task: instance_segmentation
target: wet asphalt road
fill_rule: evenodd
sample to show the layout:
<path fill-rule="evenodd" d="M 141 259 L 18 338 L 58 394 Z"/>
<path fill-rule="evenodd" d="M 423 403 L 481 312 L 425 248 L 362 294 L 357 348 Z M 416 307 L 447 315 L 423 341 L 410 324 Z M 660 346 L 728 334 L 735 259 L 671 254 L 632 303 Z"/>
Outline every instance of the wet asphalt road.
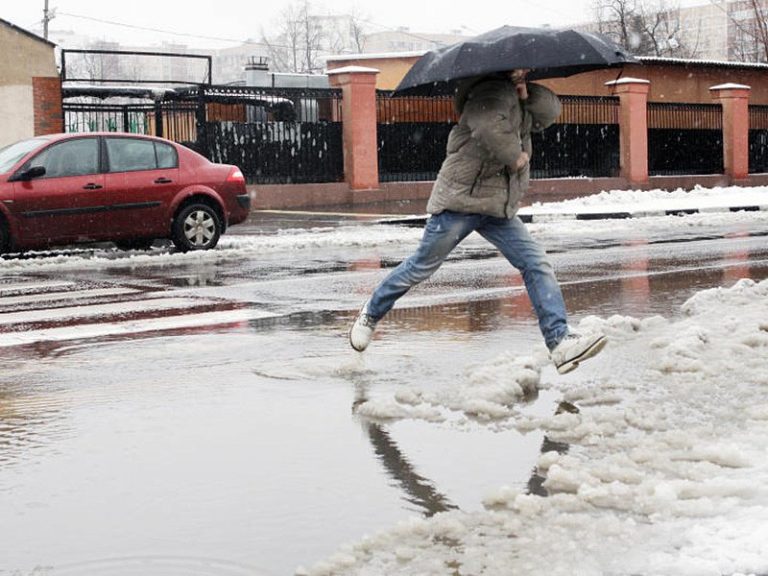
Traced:
<path fill-rule="evenodd" d="M 406 420 L 392 424 L 364 420 L 355 414 L 354 406 L 372 394 L 385 395 L 416 381 L 440 388 L 510 349 L 525 355 L 542 343 L 518 275 L 487 246 L 474 240 L 461 247 L 432 280 L 408 295 L 381 326 L 371 349 L 361 356 L 348 349 L 345 333 L 357 308 L 382 275 L 413 249 L 413 243 L 393 243 L 374 248 L 353 245 L 293 248 L 229 259 L 192 261 L 179 265 L 126 262 L 108 267 L 42 265 L 0 275 L 0 338 L 33 333 L 41 336 L 21 346 L 1 345 L 0 440 L 0 575 L 63 574 L 289 574 L 299 565 L 309 566 L 349 543 L 408 517 L 450 509 L 479 510 L 484 494 L 502 485 L 537 486 L 530 473 L 546 439 L 536 432 L 526 435 L 479 426 L 468 430 Z M 700 289 L 729 285 L 740 277 L 768 278 L 768 250 L 761 225 L 735 226 L 699 233 L 628 235 L 609 231 L 596 239 L 545 237 L 574 322 L 587 315 L 674 316 L 682 302 Z M 343 226 L 371 227 L 372 211 L 357 215 L 260 213 L 233 234 L 250 236 Z M 559 399 L 546 391 L 530 401 L 529 411 L 547 414 L 558 408 Z M 73 307 L 92 311 L 73 318 Z"/>

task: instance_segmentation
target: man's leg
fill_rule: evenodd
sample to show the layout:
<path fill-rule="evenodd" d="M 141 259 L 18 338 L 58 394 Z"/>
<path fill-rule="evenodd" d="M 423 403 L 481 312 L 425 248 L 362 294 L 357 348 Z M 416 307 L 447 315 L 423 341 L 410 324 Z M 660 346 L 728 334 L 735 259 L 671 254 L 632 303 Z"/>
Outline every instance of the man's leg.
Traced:
<path fill-rule="evenodd" d="M 531 236 L 526 227 L 518 217 L 510 219 L 502 218 L 487 218 L 476 231 L 498 248 L 511 264 L 521 272 L 528 294 L 537 316 L 540 330 L 550 351 L 568 334 L 567 313 L 561 290 L 545 252 Z"/>
<path fill-rule="evenodd" d="M 507 219 L 489 218 L 476 231 L 495 245 L 513 265 L 521 271 L 528 293 L 537 315 L 541 332 L 550 351 L 550 356 L 558 371 L 564 374 L 578 367 L 580 363 L 598 354 L 608 341 L 603 334 L 595 333 L 578 334 L 569 331 L 566 309 L 560 288 L 553 271 L 544 251 L 533 239 L 525 226 L 519 218 Z"/>
<path fill-rule="evenodd" d="M 440 266 L 448 255 L 465 237 L 471 233 L 482 218 L 476 215 L 446 212 L 429 217 L 418 250 L 394 269 L 378 286 L 361 310 L 350 332 L 350 344 L 358 351 L 364 350 L 370 342 L 376 323 L 394 306 L 395 302 L 413 287 L 431 276 Z"/>

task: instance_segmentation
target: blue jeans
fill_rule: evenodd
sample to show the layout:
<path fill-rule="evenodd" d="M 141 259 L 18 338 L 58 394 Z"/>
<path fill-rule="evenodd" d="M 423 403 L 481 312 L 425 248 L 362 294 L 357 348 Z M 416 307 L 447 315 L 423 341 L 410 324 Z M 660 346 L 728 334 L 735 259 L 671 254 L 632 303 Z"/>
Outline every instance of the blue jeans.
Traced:
<path fill-rule="evenodd" d="M 539 326 L 547 346 L 551 351 L 568 332 L 566 308 L 559 285 L 544 251 L 530 235 L 522 221 L 516 217 L 511 219 L 494 217 L 478 214 L 469 214 L 444 211 L 429 218 L 420 244 L 416 252 L 395 268 L 376 288 L 368 304 L 368 314 L 379 321 L 394 305 L 396 301 L 413 287 L 431 276 L 440 266 L 452 250 L 474 230 L 496 247 L 522 275 L 528 294 L 538 318 Z"/>

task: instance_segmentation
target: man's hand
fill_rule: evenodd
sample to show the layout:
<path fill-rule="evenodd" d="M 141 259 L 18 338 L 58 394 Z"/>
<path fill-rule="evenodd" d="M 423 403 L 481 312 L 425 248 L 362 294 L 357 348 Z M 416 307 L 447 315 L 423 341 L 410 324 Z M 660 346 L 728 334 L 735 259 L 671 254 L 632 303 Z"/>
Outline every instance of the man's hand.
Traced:
<path fill-rule="evenodd" d="M 527 152 L 523 151 L 519 156 L 515 164 L 515 170 L 518 171 L 525 167 L 529 162 L 530 158 Z"/>

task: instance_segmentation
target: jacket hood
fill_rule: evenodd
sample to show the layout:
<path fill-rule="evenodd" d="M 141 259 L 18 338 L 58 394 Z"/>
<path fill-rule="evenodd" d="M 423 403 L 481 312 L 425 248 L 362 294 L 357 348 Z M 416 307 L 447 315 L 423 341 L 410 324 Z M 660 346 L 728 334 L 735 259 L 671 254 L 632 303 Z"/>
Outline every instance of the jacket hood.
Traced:
<path fill-rule="evenodd" d="M 531 131 L 536 132 L 542 131 L 554 123 L 561 112 L 561 104 L 556 95 L 549 89 L 541 85 L 533 83 L 527 83 L 528 97 L 524 104 L 524 108 L 532 117 Z M 495 81 L 510 82 L 506 75 L 501 73 L 467 78 L 458 83 L 454 98 L 454 103 L 457 113 L 461 114 L 471 91 L 480 83 L 488 81 Z"/>
<path fill-rule="evenodd" d="M 509 80 L 504 74 L 498 73 L 500 74 L 491 74 L 471 77 L 458 81 L 454 97 L 454 105 L 457 113 L 461 114 L 471 91 L 474 87 L 482 82 L 491 81 L 498 81 L 509 82 Z"/>
<path fill-rule="evenodd" d="M 559 100 L 555 94 L 546 87 L 532 83 L 528 83 L 528 98 L 524 104 L 524 108 L 532 116 L 532 124 L 531 128 L 532 132 L 538 132 L 542 131 L 554 123 L 561 112 L 561 105 Z"/>

